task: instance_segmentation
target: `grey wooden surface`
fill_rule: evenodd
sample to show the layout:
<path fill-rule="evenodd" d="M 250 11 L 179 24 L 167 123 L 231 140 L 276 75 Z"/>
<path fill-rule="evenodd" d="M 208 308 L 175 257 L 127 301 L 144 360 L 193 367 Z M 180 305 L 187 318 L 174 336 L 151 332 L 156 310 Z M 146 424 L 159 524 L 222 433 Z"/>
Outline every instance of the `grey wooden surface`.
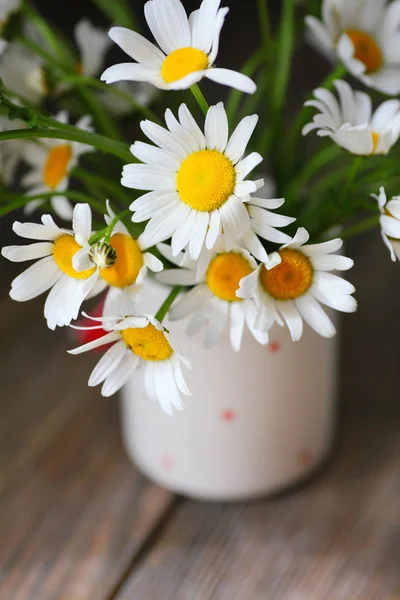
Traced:
<path fill-rule="evenodd" d="M 234 505 L 196 502 L 173 496 L 141 476 L 127 460 L 120 443 L 117 399 L 102 399 L 96 390 L 87 389 L 88 374 L 97 357 L 87 355 L 75 360 L 64 352 L 71 344 L 66 329 L 52 333 L 44 327 L 41 299 L 22 305 L 10 302 L 5 292 L 13 269 L 4 265 L 0 299 L 1 367 L 0 440 L 0 600 L 389 600 L 397 597 L 400 586 L 400 507 L 399 360 L 400 321 L 398 317 L 400 266 L 391 264 L 377 236 L 366 236 L 348 250 L 358 261 L 351 277 L 358 289 L 359 313 L 343 319 L 342 336 L 339 433 L 333 458 L 316 478 L 293 492 L 262 501 Z"/>

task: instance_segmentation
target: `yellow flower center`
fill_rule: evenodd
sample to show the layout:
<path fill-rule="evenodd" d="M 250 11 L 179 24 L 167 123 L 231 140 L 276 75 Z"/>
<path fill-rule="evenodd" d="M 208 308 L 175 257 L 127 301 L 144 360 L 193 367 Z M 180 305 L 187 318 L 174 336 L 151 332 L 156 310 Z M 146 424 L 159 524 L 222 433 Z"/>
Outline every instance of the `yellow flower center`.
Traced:
<path fill-rule="evenodd" d="M 189 74 L 197 71 L 206 69 L 208 66 L 208 56 L 202 51 L 196 48 L 190 47 L 185 47 L 174 51 L 166 57 L 163 63 L 161 71 L 161 76 L 166 83 L 171 83 L 183 78 Z"/>
<path fill-rule="evenodd" d="M 268 271 L 263 265 L 260 276 L 261 283 L 269 295 L 278 300 L 287 300 L 294 299 L 304 294 L 309 288 L 312 282 L 313 274 L 313 268 L 311 262 L 301 251 L 287 248 L 280 251 L 281 263 Z"/>
<path fill-rule="evenodd" d="M 63 145 L 58 145 L 51 149 L 48 155 L 43 171 L 43 179 L 45 184 L 52 190 L 56 189 L 62 180 L 67 175 L 68 169 L 68 165 L 72 157 L 72 151 L 69 144 L 61 144 Z"/>
<path fill-rule="evenodd" d="M 94 268 L 82 271 L 76 271 L 72 265 L 72 259 L 76 252 L 80 250 L 82 247 L 78 244 L 73 236 L 69 234 L 64 234 L 55 240 L 53 250 L 53 257 L 59 269 L 69 276 L 76 279 L 88 279 L 95 271 L 95 266 Z"/>
<path fill-rule="evenodd" d="M 110 286 L 122 288 L 132 285 L 136 280 L 140 270 L 143 265 L 143 257 L 137 241 L 130 236 L 122 233 L 116 233 L 111 238 L 110 245 L 116 252 L 117 256 L 114 265 L 100 269 L 100 273 L 102 277 Z"/>
<path fill-rule="evenodd" d="M 234 191 L 236 179 L 236 175 L 234 167 L 230 160 L 222 153 L 216 150 L 201 150 L 190 155 L 183 161 L 177 174 L 176 183 L 178 192 L 182 201 L 198 211 L 205 212 L 210 212 L 221 207 Z"/>
<path fill-rule="evenodd" d="M 354 57 L 360 61 L 365 65 L 367 73 L 372 73 L 379 70 L 383 61 L 382 52 L 376 41 L 367 33 L 356 29 L 350 29 L 345 32 L 350 39 L 354 47 Z"/>
<path fill-rule="evenodd" d="M 133 353 L 145 360 L 157 361 L 166 360 L 172 355 L 173 351 L 163 331 L 158 330 L 150 322 L 145 328 L 129 328 L 121 331 L 121 335 L 123 340 Z"/>
<path fill-rule="evenodd" d="M 217 255 L 211 262 L 206 273 L 206 281 L 210 290 L 214 295 L 223 300 L 229 302 L 234 302 L 242 300 L 236 296 L 236 292 L 239 288 L 240 280 L 251 273 L 252 269 L 248 261 L 241 255 L 234 252 L 230 252 Z"/>
<path fill-rule="evenodd" d="M 380 136 L 378 132 L 372 131 L 372 136 L 373 148 L 371 154 L 375 154 L 376 152 Z"/>

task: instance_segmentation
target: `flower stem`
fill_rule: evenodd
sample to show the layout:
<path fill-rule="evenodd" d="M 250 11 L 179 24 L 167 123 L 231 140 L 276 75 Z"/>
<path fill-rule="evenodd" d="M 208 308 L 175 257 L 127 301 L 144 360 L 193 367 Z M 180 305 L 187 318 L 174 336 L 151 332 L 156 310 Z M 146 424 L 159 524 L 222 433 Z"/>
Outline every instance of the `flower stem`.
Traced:
<path fill-rule="evenodd" d="M 113 231 L 116 224 L 120 221 L 126 216 L 130 215 L 130 211 L 126 210 L 125 210 L 114 217 L 107 227 L 105 231 L 104 240 L 107 243 L 109 243 Z"/>
<path fill-rule="evenodd" d="M 345 200 L 348 193 L 354 181 L 356 175 L 359 170 L 361 165 L 363 161 L 363 156 L 355 156 L 351 165 L 349 169 L 347 177 L 340 194 L 338 204 L 342 205 Z"/>
<path fill-rule="evenodd" d="M 379 215 L 374 215 L 376 216 L 371 217 L 360 222 L 355 225 L 344 230 L 340 235 L 341 238 L 346 239 L 352 238 L 369 230 L 374 228 L 379 225 Z"/>
<path fill-rule="evenodd" d="M 274 85 L 272 89 L 272 112 L 274 117 L 281 117 L 280 113 L 285 102 L 286 95 L 286 91 L 288 83 L 294 43 L 294 29 L 295 21 L 294 17 L 295 7 L 295 0 L 283 0 L 283 7 L 281 24 L 277 50 L 277 61 Z"/>
<path fill-rule="evenodd" d="M 206 116 L 209 108 L 209 106 L 205 98 L 198 85 L 199 84 L 195 84 L 190 87 L 190 89 L 198 104 L 204 115 Z"/>
<path fill-rule="evenodd" d="M 5 140 L 27 138 L 43 138 L 58 139 L 79 142 L 93 147 L 104 152 L 111 154 L 119 158 L 125 162 L 131 162 L 131 155 L 126 145 L 101 135 L 84 131 L 77 128 L 69 129 L 62 127 L 63 128 L 51 129 L 40 128 L 11 130 L 0 132 L 0 142 Z"/>
<path fill-rule="evenodd" d="M 270 21 L 268 5 L 268 0 L 257 0 L 258 12 L 260 23 L 260 28 L 262 44 L 263 52 L 263 59 L 267 67 L 270 61 L 271 47 L 271 40 Z"/>
<path fill-rule="evenodd" d="M 171 291 L 158 311 L 155 317 L 161 324 L 175 299 L 182 290 L 182 286 L 174 286 Z"/>
<path fill-rule="evenodd" d="M 63 192 L 44 192 L 39 194 L 13 197 L 11 201 L 4 206 L 0 206 L 0 216 L 3 216 L 26 205 L 31 201 L 43 199 L 44 200 L 59 196 L 64 196 L 76 202 L 88 203 L 93 208 L 100 214 L 104 213 L 104 208 L 102 207 L 90 196 L 81 192 L 71 190 L 67 190 Z"/>
<path fill-rule="evenodd" d="M 115 86 L 106 84 L 99 80 L 88 76 L 73 74 L 68 74 L 62 80 L 74 85 L 78 85 L 82 87 L 93 87 L 117 97 L 131 105 L 132 109 L 136 111 L 146 118 L 160 124 L 160 120 L 154 112 L 149 108 L 137 102 L 133 96 L 127 92 L 118 88 Z"/>

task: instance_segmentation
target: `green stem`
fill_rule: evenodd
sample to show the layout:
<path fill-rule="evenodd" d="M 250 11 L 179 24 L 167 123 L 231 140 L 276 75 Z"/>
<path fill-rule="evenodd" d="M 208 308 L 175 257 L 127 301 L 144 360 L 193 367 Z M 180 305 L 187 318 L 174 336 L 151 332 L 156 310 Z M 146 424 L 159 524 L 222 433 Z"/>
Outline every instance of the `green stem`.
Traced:
<path fill-rule="evenodd" d="M 190 89 L 200 108 L 206 117 L 209 107 L 209 106 L 205 98 L 198 85 L 199 84 L 195 84 L 190 87 Z"/>
<path fill-rule="evenodd" d="M 164 319 L 170 308 L 175 299 L 182 290 L 182 286 L 174 286 L 171 291 L 162 305 L 155 316 L 155 317 L 161 324 Z"/>
<path fill-rule="evenodd" d="M 240 91 L 232 88 L 228 95 L 228 99 L 225 105 L 225 108 L 230 121 L 235 115 L 239 107 L 242 94 Z M 263 54 L 262 49 L 258 49 L 250 58 L 245 64 L 241 71 L 243 73 L 251 78 L 255 75 L 254 74 L 262 62 L 263 58 Z"/>
<path fill-rule="evenodd" d="M 363 156 L 355 156 L 349 170 L 344 186 L 343 186 L 339 197 L 338 204 L 343 206 L 343 204 L 356 176 L 357 172 L 358 172 L 363 161 Z"/>
<path fill-rule="evenodd" d="M 130 211 L 127 210 L 120 213 L 114 217 L 107 227 L 105 232 L 104 241 L 107 243 L 109 243 L 113 231 L 116 224 L 126 216 L 130 215 Z"/>
<path fill-rule="evenodd" d="M 285 102 L 286 94 L 290 71 L 294 42 L 294 27 L 295 21 L 294 17 L 295 7 L 295 0 L 283 0 L 283 7 L 281 23 L 277 51 L 277 61 L 274 85 L 272 91 L 271 107 L 274 118 L 281 120 L 281 111 Z"/>
<path fill-rule="evenodd" d="M 343 154 L 343 150 L 335 144 L 330 144 L 317 153 L 305 163 L 304 169 L 300 173 L 299 175 L 292 180 L 288 189 L 293 193 L 300 191 L 309 180 L 322 168 Z"/>
<path fill-rule="evenodd" d="M 123 204 L 132 204 L 133 198 L 125 190 L 123 187 L 117 184 L 110 178 L 104 177 L 95 172 L 87 171 L 79 167 L 75 167 L 71 174 L 71 175 L 79 180 L 86 185 L 89 183 L 104 189 L 107 195 L 109 192 L 114 197 L 118 198 Z"/>
<path fill-rule="evenodd" d="M 63 78 L 63 81 L 76 85 L 96 88 L 117 97 L 131 105 L 132 109 L 136 111 L 146 118 L 160 124 L 160 120 L 154 112 L 149 108 L 138 103 L 131 94 L 112 85 L 109 85 L 95 78 L 81 75 L 69 74 Z"/>
<path fill-rule="evenodd" d="M 41 199 L 45 200 L 57 196 L 65 196 L 72 200 L 79 202 L 87 203 L 95 209 L 100 214 L 104 213 L 104 208 L 102 207 L 88 195 L 83 193 L 71 190 L 67 190 L 64 192 L 44 192 L 39 194 L 23 196 L 19 196 L 15 198 L 5 206 L 0 207 L 0 216 L 3 216 L 20 208 L 32 201 Z"/>
<path fill-rule="evenodd" d="M 91 91 L 79 85 L 77 89 L 80 96 L 89 113 L 93 116 L 98 129 L 104 135 L 113 139 L 119 139 L 120 135 L 113 119 L 109 116 L 108 112 L 104 109 L 99 101 L 91 92 Z"/>
<path fill-rule="evenodd" d="M 265 64 L 268 66 L 270 62 L 271 44 L 270 17 L 269 18 L 268 0 L 257 0 L 258 12 L 260 22 L 260 26 L 261 38 Z"/>
<path fill-rule="evenodd" d="M 111 154 L 119 158 L 125 162 L 132 162 L 132 158 L 130 153 L 125 144 L 119 143 L 104 136 L 84 131 L 76 128 L 72 131 L 64 128 L 54 129 L 35 128 L 33 129 L 22 129 L 0 132 L 0 142 L 5 140 L 27 138 L 41 138 L 58 139 L 78 142 L 89 145 L 107 153 Z"/>
<path fill-rule="evenodd" d="M 111 22 L 136 31 L 139 29 L 133 12 L 129 9 L 129 5 L 123 0 L 92 0 L 93 4 L 97 6 Z"/>
<path fill-rule="evenodd" d="M 344 239 L 348 239 L 352 238 L 369 230 L 374 228 L 379 225 L 379 216 L 375 215 L 374 217 L 371 217 L 360 222 L 353 226 L 348 228 L 341 233 L 340 237 Z"/>

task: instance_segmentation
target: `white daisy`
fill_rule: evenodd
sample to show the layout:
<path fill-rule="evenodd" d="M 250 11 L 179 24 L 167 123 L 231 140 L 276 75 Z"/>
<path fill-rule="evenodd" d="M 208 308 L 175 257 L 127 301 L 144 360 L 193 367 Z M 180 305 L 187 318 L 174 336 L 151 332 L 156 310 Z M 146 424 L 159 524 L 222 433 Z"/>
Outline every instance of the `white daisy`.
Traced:
<path fill-rule="evenodd" d="M 303 319 L 318 333 L 325 337 L 332 337 L 336 332 L 331 321 L 321 307 L 319 303 L 344 312 L 354 312 L 356 308 L 356 300 L 350 295 L 356 290 L 349 282 L 329 272 L 333 270 L 347 270 L 353 266 L 353 261 L 349 258 L 335 254 L 341 247 L 343 243 L 340 238 L 318 244 L 306 245 L 310 234 L 303 228 L 299 228 L 293 239 L 278 251 L 281 261 L 278 265 L 268 270 L 262 264 L 252 273 L 241 280 L 237 295 L 242 298 L 252 298 L 256 300 L 258 311 L 254 326 L 261 331 L 267 331 L 274 321 L 283 326 L 282 318 L 286 323 L 295 342 L 301 338 L 303 330 Z"/>
<path fill-rule="evenodd" d="M 240 350 L 245 323 L 258 343 L 268 344 L 268 334 L 257 331 L 253 326 L 256 315 L 256 308 L 253 300 L 244 300 L 236 296 L 240 280 L 251 273 L 257 268 L 257 264 L 247 251 L 239 248 L 235 248 L 229 252 L 215 253 L 211 255 L 205 273 L 202 277 L 198 276 L 196 262 L 192 261 L 188 268 L 170 269 L 164 271 L 157 276 L 158 281 L 172 285 L 195 286 L 187 292 L 173 305 L 168 314 L 170 320 L 175 321 L 190 317 L 187 332 L 191 336 L 205 328 L 204 346 L 209 349 L 216 343 L 228 322 L 229 331 L 232 348 L 236 351 Z M 182 265 L 182 256 L 173 258 L 170 246 L 161 243 L 158 248 L 167 259 L 178 265 Z"/>
<path fill-rule="evenodd" d="M 106 31 L 93 25 L 88 19 L 84 18 L 78 22 L 74 29 L 74 34 L 79 50 L 80 60 L 76 67 L 77 73 L 85 76 L 94 77 L 98 75 L 104 62 L 106 53 L 111 43 Z"/>
<path fill-rule="evenodd" d="M 238 72 L 222 68 L 212 68 L 218 54 L 220 34 L 228 8 L 219 8 L 221 0 L 203 0 L 199 9 L 193 12 L 188 19 L 184 6 L 179 0 L 151 0 L 145 3 L 144 11 L 147 23 L 160 49 L 136 32 L 120 27 L 113 27 L 109 33 L 112 40 L 137 63 L 122 63 L 108 68 L 100 78 L 108 84 L 123 80 L 146 81 L 162 89 L 185 89 L 200 81 L 204 77 L 248 93 L 254 93 L 257 87 L 250 78 Z"/>
<path fill-rule="evenodd" d="M 90 248 L 88 241 L 91 235 L 92 221 L 90 206 L 86 204 L 77 204 L 73 210 L 73 232 L 58 227 L 50 215 L 42 215 L 42 224 L 14 222 L 13 229 L 16 234 L 27 239 L 41 240 L 33 244 L 22 246 L 10 246 L 2 248 L 2 255 L 14 263 L 40 259 L 12 281 L 10 295 L 12 299 L 21 302 L 30 300 L 49 290 L 44 309 L 44 315 L 50 329 L 69 324 L 72 319 L 76 319 L 83 301 L 93 289 L 98 279 L 98 270 L 88 258 Z"/>
<path fill-rule="evenodd" d="M 131 148 L 132 155 L 147 164 L 133 164 L 124 166 L 121 183 L 126 187 L 151 191 L 133 202 L 130 208 L 134 211 L 132 221 L 139 222 L 150 220 L 146 227 L 143 237 L 149 247 L 172 236 L 172 249 L 174 256 L 188 246 L 192 259 L 197 259 L 204 244 L 211 250 L 223 228 L 228 249 L 233 246 L 250 229 L 250 217 L 244 203 L 249 201 L 251 193 L 256 191 L 264 182 L 245 180 L 246 176 L 263 160 L 260 154 L 252 153 L 243 160 L 243 155 L 258 120 L 257 114 L 243 119 L 228 140 L 228 121 L 224 106 L 220 104 L 210 107 L 205 122 L 205 135 L 200 129 L 185 104 L 179 107 L 179 122 L 168 108 L 165 115 L 168 130 L 150 121 L 143 121 L 140 128 L 157 147 L 137 141 Z"/>
<path fill-rule="evenodd" d="M 107 328 L 111 330 L 103 337 L 70 351 L 71 354 L 78 354 L 114 342 L 113 346 L 105 353 L 91 374 L 89 381 L 89 386 L 94 386 L 103 383 L 101 392 L 103 396 L 108 397 L 112 395 L 124 385 L 135 370 L 142 368 L 144 375 L 145 390 L 150 399 L 158 401 L 165 413 L 172 415 L 174 409 L 179 411 L 184 408 L 179 391 L 185 395 L 190 395 L 181 371 L 181 362 L 190 368 L 190 363 L 182 357 L 176 344 L 169 332 L 151 315 L 137 317 L 129 316 Z M 103 323 L 103 318 L 93 319 Z M 99 324 L 97 328 L 102 328 L 104 324 Z"/>
<path fill-rule="evenodd" d="M 0 76 L 9 93 L 15 95 L 30 104 L 39 104 L 48 93 L 47 79 L 43 59 L 29 50 L 17 41 L 9 44 L 3 44 L 0 61 Z"/>
<path fill-rule="evenodd" d="M 387 248 L 389 249 L 392 261 L 400 260 L 400 196 L 395 196 L 388 202 L 384 187 L 381 187 L 379 195 L 371 194 L 377 201 L 381 214 L 380 221 L 382 238 Z"/>
<path fill-rule="evenodd" d="M 109 245 L 115 252 L 111 266 L 104 259 L 103 252 L 105 245 L 100 242 L 92 248 L 92 261 L 100 267 L 100 278 L 97 291 L 98 293 L 108 288 L 103 311 L 103 316 L 130 314 L 135 310 L 135 302 L 140 300 L 140 292 L 148 270 L 159 273 L 163 268 L 163 263 L 151 253 L 147 252 L 141 241 L 141 236 L 137 239 L 133 238 L 122 221 L 118 221 L 113 230 Z M 107 214 L 105 218 L 108 225 L 115 216 L 108 200 L 107 202 Z"/>
<path fill-rule="evenodd" d="M 57 215 L 66 220 L 72 219 L 72 206 L 67 197 L 70 171 L 77 165 L 80 156 L 94 149 L 90 146 L 77 142 L 49 139 L 41 139 L 40 143 L 28 142 L 24 145 L 24 160 L 32 167 L 21 179 L 21 185 L 29 188 L 25 195 L 34 195 L 49 192 L 66 192 L 66 196 L 55 196 L 51 198 L 51 204 Z M 76 126 L 85 131 L 92 131 L 91 122 L 91 117 L 85 116 L 78 121 Z M 29 214 L 44 202 L 43 200 L 34 200 L 26 205 L 26 213 Z M 62 123 L 68 123 L 68 113 L 62 111 L 54 118 Z"/>
<path fill-rule="evenodd" d="M 22 0 L 0 0 L 0 31 L 2 31 L 14 13 L 18 12 L 21 8 Z"/>
<path fill-rule="evenodd" d="M 320 112 L 314 116 L 313 122 L 303 127 L 303 136 L 316 129 L 318 136 L 328 136 L 338 145 L 353 154 L 360 155 L 387 154 L 392 146 L 397 142 L 400 134 L 400 100 L 390 100 L 383 102 L 372 115 L 371 100 L 367 94 L 358 91 L 354 92 L 348 83 L 340 80 L 334 82 L 339 98 L 339 102 L 332 93 L 324 89 L 317 89 L 313 92 L 316 100 L 307 101 L 305 105 L 317 108 Z"/>
<path fill-rule="evenodd" d="M 389 3 L 385 0 L 324 0 L 322 8 L 322 21 L 310 16 L 306 17 L 306 22 L 315 41 L 322 52 L 330 57 L 339 59 L 346 67 L 351 74 L 357 77 L 368 86 L 374 88 L 390 95 L 396 95 L 400 93 L 400 47 L 399 38 L 400 16 L 400 4 L 398 0 Z"/>

